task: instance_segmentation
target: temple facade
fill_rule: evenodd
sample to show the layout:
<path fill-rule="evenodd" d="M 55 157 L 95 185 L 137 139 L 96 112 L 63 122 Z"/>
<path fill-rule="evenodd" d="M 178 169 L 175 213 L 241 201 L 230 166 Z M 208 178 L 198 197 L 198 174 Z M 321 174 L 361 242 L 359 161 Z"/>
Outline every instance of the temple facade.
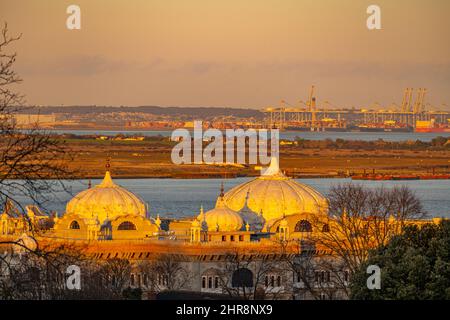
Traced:
<path fill-rule="evenodd" d="M 80 246 L 91 257 L 100 261 L 117 258 L 128 259 L 136 267 L 130 278 L 130 286 L 150 290 L 149 275 L 142 267 L 145 262 L 169 256 L 175 257 L 185 271 L 186 280 L 179 289 L 207 293 L 223 294 L 234 288 L 254 288 L 252 295 L 259 293 L 262 297 L 306 299 L 314 298 L 301 275 L 292 265 L 305 262 L 302 257 L 303 252 L 314 252 L 314 259 L 308 263 L 318 266 L 314 276 L 313 284 L 321 298 L 341 299 L 346 295 L 332 287 L 332 277 L 337 276 L 319 267 L 325 260 L 333 260 L 333 255 L 324 248 L 308 246 L 316 239 L 335 230 L 335 221 L 328 214 L 327 199 L 317 191 L 286 176 L 280 171 L 277 160 L 273 159 L 269 168 L 259 177 L 233 188 L 226 193 L 222 186 L 214 208 L 205 212 L 202 207 L 189 218 L 179 219 L 150 218 L 143 200 L 136 195 L 116 184 L 108 169 L 102 182 L 79 193 L 68 202 L 64 215 L 46 216 L 37 207 L 29 206 L 23 215 L 9 202 L 0 216 L 0 239 L 25 239 L 27 234 L 31 234 L 40 243 L 50 244 L 69 243 Z M 160 289 L 168 288 L 167 278 L 163 271 L 158 281 Z M 348 282 L 348 270 L 339 271 L 344 283 Z M 395 224 L 395 219 L 385 222 Z"/>

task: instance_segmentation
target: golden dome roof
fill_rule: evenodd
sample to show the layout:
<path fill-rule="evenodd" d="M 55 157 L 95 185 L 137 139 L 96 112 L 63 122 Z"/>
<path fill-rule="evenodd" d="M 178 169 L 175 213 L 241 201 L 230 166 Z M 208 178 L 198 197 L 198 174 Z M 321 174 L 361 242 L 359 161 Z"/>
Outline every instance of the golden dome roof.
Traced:
<path fill-rule="evenodd" d="M 327 206 L 327 202 L 326 198 L 314 189 L 304 184 L 299 183 L 284 175 L 279 168 L 277 158 L 272 158 L 270 166 L 261 176 L 248 182 L 244 183 L 233 188 L 226 193 L 224 197 L 225 202 L 228 207 L 236 211 L 241 210 L 247 201 L 247 206 L 256 213 L 261 213 L 266 221 L 283 217 L 285 215 L 289 215 L 306 212 L 313 213 L 320 213 L 326 212 Z"/>
<path fill-rule="evenodd" d="M 66 214 L 77 214 L 82 217 L 87 218 L 98 217 L 101 224 L 106 218 L 112 219 L 118 216 L 129 214 L 139 215 L 145 217 L 146 215 L 145 203 L 138 197 L 131 192 L 121 187 L 113 182 L 109 171 L 107 171 L 103 180 L 100 184 L 92 188 L 82 191 L 69 201 L 66 207 Z"/>
<path fill-rule="evenodd" d="M 235 211 L 231 209 L 226 206 L 224 200 L 222 193 L 217 200 L 215 208 L 205 213 L 201 213 L 197 218 L 197 220 L 206 222 L 207 227 L 209 231 L 238 231 L 242 229 L 244 222 L 240 215 Z"/>

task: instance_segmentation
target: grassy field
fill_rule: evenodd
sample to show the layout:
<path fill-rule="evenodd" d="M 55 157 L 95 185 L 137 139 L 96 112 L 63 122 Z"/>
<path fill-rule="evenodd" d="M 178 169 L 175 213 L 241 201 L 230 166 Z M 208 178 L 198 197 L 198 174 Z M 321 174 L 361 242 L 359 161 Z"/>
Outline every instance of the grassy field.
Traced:
<path fill-rule="evenodd" d="M 151 177 L 184 178 L 229 176 L 251 176 L 259 174 L 259 170 L 255 170 L 254 166 L 243 167 L 204 165 L 173 165 L 170 155 L 174 143 L 156 140 L 146 141 L 102 141 L 91 139 L 66 139 L 67 144 L 74 154 L 74 160 L 68 164 L 71 169 L 78 170 L 78 177 L 103 177 L 106 159 L 110 157 L 113 174 L 117 177 Z M 374 168 L 377 173 L 397 174 L 430 173 L 433 167 L 436 173 L 450 173 L 450 149 L 434 149 L 412 150 L 402 149 L 398 150 L 380 149 L 371 150 L 340 148 L 336 149 L 320 148 L 303 148 L 296 146 L 281 146 L 280 159 L 281 168 L 289 174 L 294 174 L 298 176 L 343 176 L 349 174 L 360 174 L 365 170 L 371 173 Z"/>

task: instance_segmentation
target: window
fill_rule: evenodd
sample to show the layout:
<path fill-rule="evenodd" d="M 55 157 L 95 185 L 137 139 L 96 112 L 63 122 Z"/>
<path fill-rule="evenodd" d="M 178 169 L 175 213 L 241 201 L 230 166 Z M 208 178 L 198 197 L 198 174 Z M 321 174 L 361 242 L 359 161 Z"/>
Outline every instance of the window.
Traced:
<path fill-rule="evenodd" d="M 330 232 L 330 229 L 328 224 L 324 224 L 322 228 L 322 232 Z"/>
<path fill-rule="evenodd" d="M 277 287 L 280 287 L 281 285 L 281 276 L 277 276 Z"/>
<path fill-rule="evenodd" d="M 148 286 L 148 275 L 146 274 L 144 274 L 143 280 L 144 286 Z"/>
<path fill-rule="evenodd" d="M 208 288 L 212 288 L 212 277 L 208 277 Z"/>
<path fill-rule="evenodd" d="M 214 281 L 214 288 L 217 288 L 215 289 L 219 288 L 219 277 L 217 276 L 215 276 Z"/>
<path fill-rule="evenodd" d="M 250 288 L 248 287 L 253 287 L 253 274 L 249 269 L 245 268 L 240 268 L 233 272 L 232 279 L 232 287 L 236 288 L 237 287 L 245 287 Z"/>
<path fill-rule="evenodd" d="M 222 236 L 222 241 L 225 242 L 226 240 L 226 236 Z"/>
<path fill-rule="evenodd" d="M 298 222 L 297 223 L 295 227 L 295 232 L 312 232 L 312 227 L 310 222 L 306 220 L 302 220 Z"/>
<path fill-rule="evenodd" d="M 243 235 L 239 235 L 239 241 L 242 241 L 240 242 L 244 241 L 244 236 Z"/>
<path fill-rule="evenodd" d="M 80 229 L 80 226 L 78 222 L 76 221 L 72 221 L 70 225 L 70 229 Z"/>
<path fill-rule="evenodd" d="M 131 274 L 130 280 L 130 284 L 131 286 L 135 286 L 135 278 L 134 274 Z"/>
<path fill-rule="evenodd" d="M 136 230 L 136 227 L 132 222 L 128 221 L 124 221 L 126 222 L 122 222 L 118 227 L 118 230 Z"/>
<path fill-rule="evenodd" d="M 330 271 L 315 271 L 315 282 L 317 283 L 321 283 L 330 282 L 331 280 L 331 275 Z"/>
<path fill-rule="evenodd" d="M 206 278 L 204 275 L 202 278 L 202 288 L 205 289 L 206 287 Z"/>
<path fill-rule="evenodd" d="M 270 286 L 273 287 L 275 286 L 275 277 L 272 275 L 270 278 Z"/>
<path fill-rule="evenodd" d="M 233 235 L 230 236 L 230 241 L 235 241 L 235 236 Z"/>
<path fill-rule="evenodd" d="M 268 287 L 269 285 L 269 278 L 266 274 L 265 279 L 265 287 Z"/>

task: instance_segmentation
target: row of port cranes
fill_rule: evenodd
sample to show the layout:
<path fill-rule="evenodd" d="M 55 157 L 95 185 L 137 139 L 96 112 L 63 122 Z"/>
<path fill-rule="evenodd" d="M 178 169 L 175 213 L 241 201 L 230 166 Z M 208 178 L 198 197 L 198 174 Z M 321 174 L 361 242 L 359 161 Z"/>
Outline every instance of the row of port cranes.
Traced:
<path fill-rule="evenodd" d="M 327 100 L 323 100 L 319 107 L 316 98 L 316 88 L 312 84 L 306 101 L 301 100 L 295 105 L 291 104 L 285 100 L 281 100 L 278 107 L 270 106 L 262 110 L 265 114 L 264 126 L 268 128 L 288 129 L 292 128 L 316 131 L 325 131 L 325 129 L 330 129 L 338 131 L 343 131 L 354 126 L 379 126 L 384 125 L 408 128 L 415 128 L 417 121 L 432 121 L 438 124 L 447 124 L 450 117 L 449 111 L 436 111 L 435 107 L 425 103 L 425 99 L 427 92 L 427 88 L 420 88 L 416 90 L 416 96 L 414 100 L 414 88 L 406 88 L 404 92 L 402 101 L 400 105 L 393 103 L 388 107 L 384 108 L 377 102 L 373 104 L 368 108 L 353 109 L 343 108 L 334 105 Z M 442 110 L 448 107 L 443 103 L 439 108 Z"/>

